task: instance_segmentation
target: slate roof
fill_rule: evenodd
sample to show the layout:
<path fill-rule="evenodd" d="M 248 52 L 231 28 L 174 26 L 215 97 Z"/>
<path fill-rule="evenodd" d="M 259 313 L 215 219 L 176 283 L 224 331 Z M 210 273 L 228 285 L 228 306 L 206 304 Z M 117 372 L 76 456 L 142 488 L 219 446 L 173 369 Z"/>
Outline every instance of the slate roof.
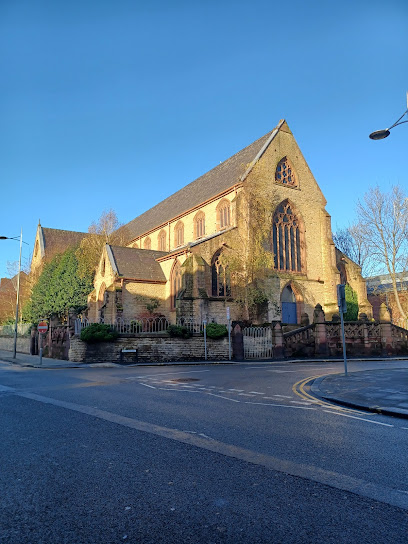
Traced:
<path fill-rule="evenodd" d="M 137 280 L 152 281 L 161 281 L 166 282 L 166 278 L 160 264 L 155 260 L 168 254 L 166 252 L 160 251 L 113 246 L 109 245 L 111 251 L 113 256 L 118 274 L 123 277 Z"/>
<path fill-rule="evenodd" d="M 240 182 L 249 164 L 256 159 L 258 154 L 283 124 L 283 119 L 275 129 L 260 138 L 228 159 L 156 205 L 122 227 L 128 229 L 129 241 L 171 220 L 179 215 L 227 190 Z"/>
<path fill-rule="evenodd" d="M 393 290 L 392 282 L 391 278 L 389 274 L 385 274 L 383 275 L 375 276 L 366 278 L 367 292 L 370 294 L 377 294 L 389 292 Z M 403 292 L 408 290 L 408 275 L 401 275 L 397 274 L 397 291 Z"/>
<path fill-rule="evenodd" d="M 47 261 L 49 260 L 57 254 L 65 252 L 68 248 L 78 246 L 84 237 L 88 236 L 88 233 L 48 228 L 41 227 L 43 235 L 45 254 Z"/>

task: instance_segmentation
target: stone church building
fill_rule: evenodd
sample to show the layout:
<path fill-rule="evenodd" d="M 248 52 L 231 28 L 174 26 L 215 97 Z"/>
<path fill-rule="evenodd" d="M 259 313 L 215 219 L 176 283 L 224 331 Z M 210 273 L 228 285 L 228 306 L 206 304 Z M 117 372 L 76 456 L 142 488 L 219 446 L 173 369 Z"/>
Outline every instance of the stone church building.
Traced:
<path fill-rule="evenodd" d="M 347 280 L 358 294 L 359 310 L 372 317 L 372 309 L 367 299 L 366 286 L 359 267 L 335 248 L 332 238 L 330 216 L 325 209 L 326 201 L 286 122 L 282 119 L 273 130 L 194 181 L 122 227 L 128 241 L 125 247 L 104 245 L 94 282 L 95 291 L 89 296 L 88 318 L 92 321 L 112 321 L 119 317 L 130 320 L 151 315 L 164 315 L 172 322 L 181 317 L 200 322 L 204 319 L 226 323 L 226 307 L 230 308 L 231 320 L 245 319 L 242 306 L 234 300 L 234 285 L 224 258 L 225 252 L 242 253 L 249 232 L 248 224 L 251 220 L 251 205 L 243 198 L 245 187 L 256 188 L 250 193 L 256 199 L 259 170 L 263 176 L 262 197 L 272 203 L 268 228 L 270 233 L 266 249 L 271 254 L 270 286 L 271 298 L 254 319 L 260 322 L 278 320 L 288 324 L 299 324 L 306 313 L 312 321 L 314 307 L 320 303 L 328 320 L 338 312 L 336 285 Z M 37 231 L 34 259 L 44 251 L 47 236 L 51 239 L 54 229 L 43 229 L 40 225 Z"/>
<path fill-rule="evenodd" d="M 258 316 L 260 321 L 280 320 L 290 324 L 300 323 L 302 314 L 306 313 L 312 319 L 314 306 L 320 302 L 328 320 L 337 310 L 336 285 L 346 278 L 358 294 L 360 311 L 372 315 L 364 281 L 357 266 L 335 249 L 332 238 L 330 217 L 325 209 L 326 201 L 286 122 L 282 119 L 273 130 L 124 226 L 128 237 L 127 248 L 105 245 L 95 278 L 95 290 L 90 299 L 89 316 L 93 321 L 102 316 L 106 321 L 120 317 L 133 319 L 146 314 L 147 306 L 156 305 L 154 312 L 165 316 L 174 322 L 177 317 L 191 318 L 200 323 L 204 318 L 222 323 L 226 322 L 226 307 L 230 307 L 231 319 L 242 319 L 242 308 L 234 302 L 234 288 L 222 258 L 223 251 L 241 252 L 247 233 L 246 223 L 242 219 L 247 213 L 242 194 L 245 184 L 257 183 L 256 166 L 261 166 L 263 176 L 267 178 L 267 196 L 275 206 L 270 218 L 270 250 L 274 257 L 274 268 L 270 281 L 274 283 L 275 300 L 271 300 L 263 314 Z"/>

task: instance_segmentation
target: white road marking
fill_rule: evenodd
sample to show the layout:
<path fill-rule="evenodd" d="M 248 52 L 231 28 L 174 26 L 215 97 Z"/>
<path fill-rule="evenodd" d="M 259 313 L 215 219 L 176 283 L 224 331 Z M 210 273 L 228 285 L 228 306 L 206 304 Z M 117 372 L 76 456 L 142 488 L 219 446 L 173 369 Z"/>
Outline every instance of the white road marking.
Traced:
<path fill-rule="evenodd" d="M 249 391 L 249 394 L 254 394 L 265 395 L 265 393 L 254 391 Z"/>
<path fill-rule="evenodd" d="M 327 413 L 328 413 L 345 417 L 351 418 L 376 424 L 389 427 L 394 427 L 394 425 L 375 421 L 346 414 L 338 412 L 334 412 L 327 410 L 322 410 Z"/>
<path fill-rule="evenodd" d="M 245 393 L 239 393 L 239 396 L 242 396 L 253 397 L 253 395 Z"/>
<path fill-rule="evenodd" d="M 284 395 L 274 394 L 273 397 L 284 398 L 290 399 L 294 398 L 292 396 L 288 396 Z"/>
<path fill-rule="evenodd" d="M 141 383 L 139 384 L 149 388 L 156 389 L 156 387 L 143 383 L 139 382 Z"/>
<path fill-rule="evenodd" d="M 211 392 L 205 394 L 217 397 L 234 402 L 239 403 L 240 403 L 240 401 L 235 399 L 226 397 L 212 393 L 209 393 Z"/>
<path fill-rule="evenodd" d="M 0 385 L 0 392 L 10 392 L 17 391 L 14 388 L 2 385 Z"/>
<path fill-rule="evenodd" d="M 159 378 L 163 376 L 173 375 L 182 374 L 199 373 L 210 372 L 210 370 L 187 370 L 189 371 L 169 372 L 158 374 L 143 375 L 134 377 L 124 378 L 127 379 L 141 379 L 151 377 L 155 378 Z"/>
<path fill-rule="evenodd" d="M 295 373 L 298 371 L 294 370 L 283 370 L 271 369 L 267 369 L 268 372 L 283 373 Z"/>
<path fill-rule="evenodd" d="M 244 390 L 233 389 L 229 389 L 229 391 L 236 392 L 244 392 Z"/>
<path fill-rule="evenodd" d="M 402 427 L 401 428 L 401 429 L 408 430 L 408 428 Z"/>
<path fill-rule="evenodd" d="M 184 389 L 175 389 L 161 388 L 157 388 L 160 390 L 165 391 L 180 392 L 197 393 L 201 393 L 203 392 L 198 390 Z"/>
<path fill-rule="evenodd" d="M 292 403 L 304 405 L 309 406 L 312 404 L 316 404 L 312 402 L 307 402 L 297 401 L 291 400 L 290 402 Z"/>
<path fill-rule="evenodd" d="M 263 403 L 257 402 L 245 401 L 246 404 L 260 405 L 269 406 L 280 407 L 296 409 L 307 410 L 315 410 L 317 409 L 313 407 L 293 406 L 287 405 L 283 405 L 271 403 Z"/>

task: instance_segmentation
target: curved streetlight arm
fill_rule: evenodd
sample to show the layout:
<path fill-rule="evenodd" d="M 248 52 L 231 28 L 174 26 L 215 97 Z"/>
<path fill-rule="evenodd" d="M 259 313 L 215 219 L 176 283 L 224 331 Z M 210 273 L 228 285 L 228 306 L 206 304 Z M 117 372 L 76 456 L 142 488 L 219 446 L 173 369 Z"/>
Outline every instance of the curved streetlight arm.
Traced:
<path fill-rule="evenodd" d="M 408 122 L 408 120 L 402 121 L 401 120 L 404 116 L 408 114 L 408 108 L 403 114 L 394 124 L 390 126 L 387 130 L 389 130 L 401 124 L 406 123 Z"/>
<path fill-rule="evenodd" d="M 408 91 L 407 93 L 407 108 L 403 114 L 398 118 L 396 122 L 392 124 L 389 128 L 375 131 L 369 134 L 369 138 L 373 140 L 381 140 L 389 136 L 390 134 L 390 130 L 395 127 L 404 123 L 408 123 L 408 120 L 400 121 L 402 120 L 404 116 L 408 114 Z"/>

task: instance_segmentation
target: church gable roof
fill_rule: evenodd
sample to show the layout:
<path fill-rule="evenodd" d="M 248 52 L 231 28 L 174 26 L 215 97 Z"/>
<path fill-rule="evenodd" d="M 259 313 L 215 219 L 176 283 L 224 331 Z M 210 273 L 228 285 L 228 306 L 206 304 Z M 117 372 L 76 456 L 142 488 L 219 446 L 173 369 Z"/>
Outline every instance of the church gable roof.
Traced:
<path fill-rule="evenodd" d="M 68 248 L 77 246 L 89 234 L 87 233 L 41 227 L 43 238 L 45 254 L 46 259 L 49 260 L 57 254 L 65 252 Z"/>
<path fill-rule="evenodd" d="M 111 267 L 122 277 L 141 281 L 166 282 L 166 278 L 160 265 L 155 259 L 165 256 L 166 252 L 151 250 L 139 249 L 107 245 L 114 260 Z"/>
<path fill-rule="evenodd" d="M 248 165 L 256 161 L 284 123 L 284 121 L 280 121 L 276 128 L 237 153 L 208 172 L 134 219 L 122 227 L 127 229 L 129 236 L 129 241 L 155 228 L 222 193 L 240 183 L 249 172 Z"/>

